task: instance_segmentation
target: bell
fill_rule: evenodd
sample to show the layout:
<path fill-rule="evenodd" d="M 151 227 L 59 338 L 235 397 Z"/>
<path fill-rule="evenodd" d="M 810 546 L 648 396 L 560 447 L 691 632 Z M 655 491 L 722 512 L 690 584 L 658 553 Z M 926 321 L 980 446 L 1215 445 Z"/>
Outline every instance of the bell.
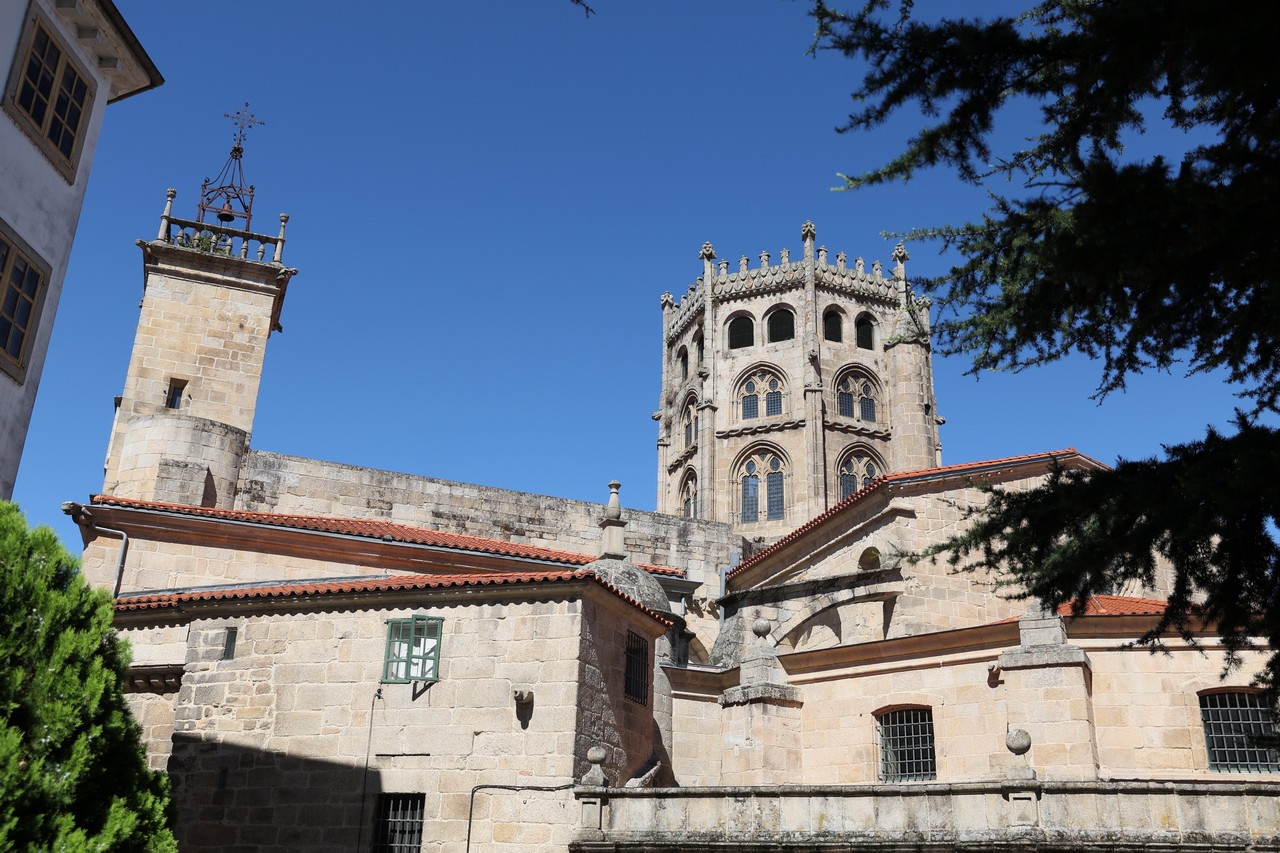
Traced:
<path fill-rule="evenodd" d="M 217 215 L 217 219 L 224 223 L 230 223 L 236 218 L 232 210 L 229 199 L 227 199 L 222 208 Z"/>

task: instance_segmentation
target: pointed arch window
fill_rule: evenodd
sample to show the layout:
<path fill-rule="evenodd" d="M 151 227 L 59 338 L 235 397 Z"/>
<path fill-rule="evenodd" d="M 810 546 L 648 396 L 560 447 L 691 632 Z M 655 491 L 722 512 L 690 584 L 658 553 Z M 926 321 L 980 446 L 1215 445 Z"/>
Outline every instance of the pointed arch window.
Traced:
<path fill-rule="evenodd" d="M 840 499 L 844 500 L 860 490 L 868 487 L 875 478 L 883 473 L 882 467 L 868 454 L 864 452 L 856 452 L 848 454 L 839 468 Z"/>
<path fill-rule="evenodd" d="M 840 417 L 855 418 L 870 423 L 875 423 L 877 419 L 876 389 L 869 379 L 855 374 L 850 374 L 841 378 L 837 385 L 837 409 Z"/>
<path fill-rule="evenodd" d="M 855 323 L 855 338 L 857 347 L 863 349 L 873 349 L 875 336 L 874 331 L 874 322 L 870 315 L 866 314 L 862 314 L 857 319 Z"/>
<path fill-rule="evenodd" d="M 789 309 L 781 308 L 772 312 L 767 319 L 768 342 L 777 342 L 794 339 L 795 334 L 795 324 L 794 313 Z"/>
<path fill-rule="evenodd" d="M 750 316 L 740 316 L 730 320 L 728 328 L 728 345 L 730 349 L 736 349 L 754 346 L 754 322 Z"/>
<path fill-rule="evenodd" d="M 781 457 L 769 450 L 765 449 L 750 455 L 742 466 L 740 475 L 741 493 L 740 515 L 742 523 L 753 523 L 763 520 L 780 520 L 785 518 L 785 466 Z"/>
<path fill-rule="evenodd" d="M 696 443 L 699 423 L 696 400 L 691 397 L 685 404 L 682 414 L 682 429 L 685 449 Z"/>
<path fill-rule="evenodd" d="M 823 327 L 824 339 L 835 342 L 842 342 L 843 336 L 843 319 L 839 310 L 831 309 L 826 312 L 823 317 Z"/>
<path fill-rule="evenodd" d="M 785 387 L 781 379 L 770 370 L 759 370 L 750 375 L 742 385 L 739 393 L 741 417 L 746 420 L 760 417 L 763 403 L 763 416 L 774 417 L 783 414 L 783 398 Z"/>
<path fill-rule="evenodd" d="M 689 370 L 689 358 L 687 348 L 681 347 L 678 353 L 677 357 L 679 365 L 680 381 L 688 380 Z"/>
<path fill-rule="evenodd" d="M 680 501 L 681 513 L 685 518 L 694 519 L 698 518 L 698 495 L 696 474 L 690 471 L 686 476 L 682 484 L 680 492 Z"/>

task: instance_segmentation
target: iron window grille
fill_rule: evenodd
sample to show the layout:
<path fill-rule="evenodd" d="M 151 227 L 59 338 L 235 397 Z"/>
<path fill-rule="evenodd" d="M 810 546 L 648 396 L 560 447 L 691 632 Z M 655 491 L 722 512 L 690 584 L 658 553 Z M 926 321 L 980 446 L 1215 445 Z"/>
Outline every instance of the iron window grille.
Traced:
<path fill-rule="evenodd" d="M 882 781 L 891 782 L 936 780 L 936 762 L 934 733 L 931 708 L 908 708 L 881 713 L 878 718 L 880 737 L 880 777 Z"/>
<path fill-rule="evenodd" d="M 433 682 L 438 680 L 439 653 L 443 619 L 436 617 L 415 616 L 410 618 L 389 620 L 382 683 Z"/>
<path fill-rule="evenodd" d="M 381 794 L 378 798 L 373 849 L 374 853 L 417 853 L 421 850 L 425 803 L 425 794 Z"/>
<path fill-rule="evenodd" d="M 628 700 L 647 705 L 649 682 L 649 644 L 645 638 L 632 631 L 628 631 L 625 658 L 624 683 L 624 694 Z"/>
<path fill-rule="evenodd" d="M 1211 770 L 1221 772 L 1280 772 L 1280 731 L 1275 710 L 1267 706 L 1259 693 L 1241 691 L 1208 693 L 1200 696 L 1200 706 Z"/>

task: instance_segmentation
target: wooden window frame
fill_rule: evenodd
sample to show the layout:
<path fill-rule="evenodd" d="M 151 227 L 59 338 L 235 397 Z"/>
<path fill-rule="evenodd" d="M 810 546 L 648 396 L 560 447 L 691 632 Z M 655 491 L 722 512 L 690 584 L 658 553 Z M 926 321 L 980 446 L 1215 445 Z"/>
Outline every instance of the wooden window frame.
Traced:
<path fill-rule="evenodd" d="M 38 255 L 10 228 L 4 220 L 0 218 L 0 240 L 8 247 L 0 267 L 0 312 L 8 297 L 11 286 L 10 279 L 14 265 L 19 259 L 38 272 L 39 279 L 28 320 L 23 329 L 23 340 L 17 357 L 8 353 L 7 338 L 0 342 L 0 370 L 19 385 L 25 383 L 35 339 L 38 333 L 51 273 L 49 265 Z"/>
<path fill-rule="evenodd" d="M 441 617 L 418 616 L 386 620 L 387 628 L 382 684 L 433 683 L 439 680 L 439 668 L 440 648 L 442 643 L 443 621 Z M 393 654 L 393 643 L 397 640 L 403 641 L 403 637 L 396 637 L 396 631 L 409 628 L 408 647 L 405 655 Z M 414 653 L 414 642 L 420 632 L 424 640 L 434 638 L 435 643 L 428 652 Z M 429 674 L 413 676 L 415 662 L 422 662 L 424 671 L 429 666 Z M 402 675 L 397 670 L 397 665 L 402 665 Z"/>
<path fill-rule="evenodd" d="M 3 100 L 4 110 L 23 131 L 45 158 L 70 185 L 74 183 L 96 102 L 98 79 L 86 70 L 79 57 L 68 47 L 64 37 L 33 3 L 29 7 L 7 83 Z M 46 114 L 39 124 L 17 101 L 38 30 L 43 31 L 62 53 L 54 74 L 53 89 Z M 49 137 L 48 130 L 55 111 L 54 107 L 63 74 L 69 65 L 86 85 L 86 91 L 80 121 L 74 133 L 74 141 L 70 156 L 65 156 Z"/>

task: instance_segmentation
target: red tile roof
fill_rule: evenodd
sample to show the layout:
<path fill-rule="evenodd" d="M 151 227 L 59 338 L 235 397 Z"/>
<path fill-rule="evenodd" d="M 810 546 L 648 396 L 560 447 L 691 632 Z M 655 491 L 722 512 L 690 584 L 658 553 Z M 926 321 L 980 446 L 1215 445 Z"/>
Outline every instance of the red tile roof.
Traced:
<path fill-rule="evenodd" d="M 1146 598 L 1108 595 L 1095 595 L 1089 599 L 1081 615 L 1086 616 L 1155 615 L 1163 614 L 1167 607 L 1167 601 Z M 1073 608 L 1071 602 L 1058 606 L 1058 615 L 1066 617 L 1073 615 Z"/>
<path fill-rule="evenodd" d="M 890 484 L 922 479 L 949 476 L 993 467 L 1051 458 L 1079 457 L 1099 465 L 1103 465 L 1073 448 L 1061 450 L 1031 454 L 896 473 L 879 477 L 871 483 L 795 529 L 763 550 L 753 555 L 728 572 L 727 578 L 731 578 L 750 567 L 762 562 L 765 558 L 781 550 L 807 533 L 821 526 L 853 505 Z"/>
<path fill-rule="evenodd" d="M 267 599 L 303 599 L 318 596 L 402 590 L 418 590 L 565 582 L 585 580 L 596 583 L 651 617 L 669 626 L 671 622 L 667 617 L 630 597 L 588 569 L 554 571 L 497 573 L 475 572 L 455 575 L 421 574 L 376 578 L 300 581 L 261 586 L 230 586 L 191 591 L 121 596 L 114 604 L 117 612 L 132 612 L 172 608 L 190 603 L 224 601 L 249 601 Z"/>
<path fill-rule="evenodd" d="M 586 565 L 597 560 L 595 556 L 506 541 L 426 529 L 408 525 L 378 520 L 255 512 L 127 499 L 95 494 L 90 500 L 96 505 L 148 510 L 221 520 L 360 537 L 391 542 L 397 542 L 573 565 Z M 649 564 L 636 564 L 650 573 L 680 577 L 686 575 L 683 569 Z"/>

